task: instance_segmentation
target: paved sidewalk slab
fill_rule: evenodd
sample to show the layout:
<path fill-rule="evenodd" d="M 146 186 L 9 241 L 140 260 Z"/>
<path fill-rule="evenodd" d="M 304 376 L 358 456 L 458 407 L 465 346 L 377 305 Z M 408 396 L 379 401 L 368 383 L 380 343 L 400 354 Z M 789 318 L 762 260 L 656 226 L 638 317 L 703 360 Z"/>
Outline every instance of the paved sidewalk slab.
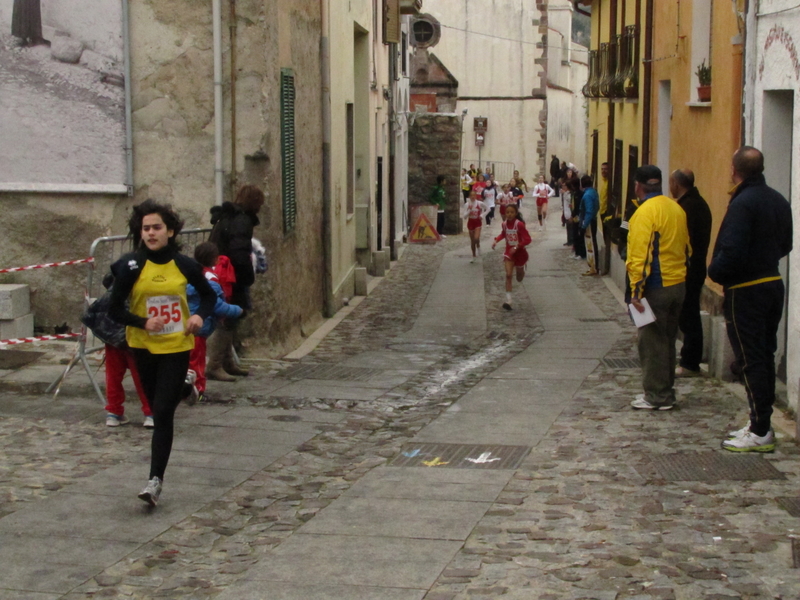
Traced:
<path fill-rule="evenodd" d="M 345 492 L 344 497 L 392 498 L 436 500 L 447 500 L 467 502 L 493 502 L 514 473 L 509 470 L 485 470 L 449 469 L 410 467 L 380 467 L 371 471 Z"/>
<path fill-rule="evenodd" d="M 408 589 L 366 586 L 318 585 L 307 585 L 258 580 L 240 583 L 217 596 L 216 600 L 369 600 L 422 600 L 426 593 L 427 589 Z"/>
<path fill-rule="evenodd" d="M 271 551 L 256 565 L 248 571 L 248 578 L 259 581 L 285 582 L 303 586 L 314 585 L 331 586 L 364 586 L 396 588 L 417 590 L 429 588 L 462 545 L 461 541 L 365 536 L 303 534 L 298 532 Z M 232 586 L 220 600 L 235 600 L 239 598 L 236 587 Z"/>

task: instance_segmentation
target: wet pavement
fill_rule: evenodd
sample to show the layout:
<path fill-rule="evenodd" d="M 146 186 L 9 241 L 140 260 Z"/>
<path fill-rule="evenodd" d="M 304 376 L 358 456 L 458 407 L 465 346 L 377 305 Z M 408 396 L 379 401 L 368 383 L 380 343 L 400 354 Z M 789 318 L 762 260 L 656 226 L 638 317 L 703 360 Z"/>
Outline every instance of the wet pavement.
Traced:
<path fill-rule="evenodd" d="M 733 455 L 718 448 L 725 434 L 745 422 L 741 387 L 707 378 L 679 380 L 679 406 L 671 412 L 636 412 L 628 405 L 640 388 L 632 325 L 604 279 L 580 276 L 586 265 L 570 260 L 554 216 L 550 232 L 535 233 L 526 280 L 514 290 L 514 311 L 505 311 L 501 251 L 490 252 L 488 232 L 484 232 L 484 257 L 471 265 L 467 236 L 453 236 L 434 246 L 410 246 L 381 283 L 308 355 L 292 362 L 249 358 L 252 375 L 233 384 L 212 383 L 209 402 L 178 408 L 175 444 L 160 505 L 150 512 L 135 497 L 147 477 L 150 432 L 142 428 L 138 402 L 127 402 L 131 425 L 110 430 L 83 373 L 71 373 L 57 399 L 39 393 L 60 369 L 68 344 L 25 367 L 0 372 L 0 600 L 134 598 L 458 600 L 465 599 L 756 599 L 800 597 L 800 520 L 798 446 L 780 429 L 778 450 L 769 456 Z"/>

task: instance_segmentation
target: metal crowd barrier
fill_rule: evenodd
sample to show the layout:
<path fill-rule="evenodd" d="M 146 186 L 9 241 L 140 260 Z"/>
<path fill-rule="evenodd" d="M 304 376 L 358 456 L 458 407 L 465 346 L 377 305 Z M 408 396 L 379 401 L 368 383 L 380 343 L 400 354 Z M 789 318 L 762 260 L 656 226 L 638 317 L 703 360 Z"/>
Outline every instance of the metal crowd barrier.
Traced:
<path fill-rule="evenodd" d="M 94 240 L 90 248 L 89 258 L 81 261 L 68 261 L 68 263 L 84 262 L 90 265 L 86 286 L 84 307 L 87 307 L 103 294 L 105 290 L 102 285 L 102 279 L 109 271 L 111 266 L 120 256 L 133 250 L 132 241 L 128 236 L 106 236 Z M 88 361 L 87 356 L 104 350 L 105 344 L 94 336 L 92 332 L 82 324 L 80 334 L 68 334 L 68 337 L 78 337 L 78 343 L 76 351 L 62 374 L 47 388 L 46 393 L 53 392 L 57 396 L 63 383 L 74 366 L 80 362 L 90 381 L 100 402 L 105 406 L 105 396 L 97 382 Z M 207 240 L 211 232 L 210 228 L 183 230 L 176 239 L 190 257 L 196 245 Z M 58 266 L 63 263 L 53 263 Z M 51 338 L 55 336 L 43 336 Z"/>

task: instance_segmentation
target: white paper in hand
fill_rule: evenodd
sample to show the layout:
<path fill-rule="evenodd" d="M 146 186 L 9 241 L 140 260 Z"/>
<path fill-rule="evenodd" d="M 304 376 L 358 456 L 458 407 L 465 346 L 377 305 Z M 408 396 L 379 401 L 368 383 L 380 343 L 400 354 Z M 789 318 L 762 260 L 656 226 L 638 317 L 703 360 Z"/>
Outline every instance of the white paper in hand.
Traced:
<path fill-rule="evenodd" d="M 644 312 L 639 312 L 632 304 L 628 304 L 629 312 L 635 325 L 640 328 L 651 323 L 655 322 L 656 318 L 647 300 L 643 298 L 640 303 L 644 306 Z"/>

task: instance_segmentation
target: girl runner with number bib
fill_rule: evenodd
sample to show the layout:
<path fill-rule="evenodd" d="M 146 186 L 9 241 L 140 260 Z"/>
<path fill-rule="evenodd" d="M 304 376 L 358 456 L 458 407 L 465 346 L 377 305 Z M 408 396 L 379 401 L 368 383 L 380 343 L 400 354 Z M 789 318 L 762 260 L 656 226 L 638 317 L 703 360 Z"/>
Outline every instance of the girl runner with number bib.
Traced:
<path fill-rule="evenodd" d="M 511 310 L 512 275 L 515 269 L 517 281 L 522 283 L 525 273 L 525 266 L 528 260 L 528 254 L 525 247 L 532 241 L 516 205 L 511 204 L 506 207 L 506 220 L 502 223 L 502 233 L 494 239 L 492 250 L 502 238 L 506 240 L 506 248 L 504 254 L 504 265 L 506 276 L 506 301 L 503 305 L 504 309 Z"/>
<path fill-rule="evenodd" d="M 480 256 L 480 237 L 483 223 L 483 219 L 489 212 L 489 208 L 484 202 L 477 200 L 475 191 L 471 189 L 468 201 L 463 210 L 462 217 L 467 219 L 467 226 L 470 238 L 472 254 L 473 259 L 469 262 L 475 263 L 476 257 Z"/>
<path fill-rule="evenodd" d="M 172 207 L 147 200 L 134 208 L 128 224 L 135 251 L 120 258 L 111 269 L 118 274 L 112 290 L 109 313 L 112 318 L 126 326 L 126 340 L 133 352 L 144 390 L 153 412 L 154 423 L 149 481 L 138 497 L 151 506 L 156 506 L 161 491 L 164 474 L 170 455 L 173 438 L 174 414 L 180 399 L 188 368 L 190 352 L 194 346 L 193 334 L 198 332 L 215 307 L 216 295 L 204 276 L 201 266 L 194 260 L 179 253 L 176 238 L 184 225 Z M 186 294 L 187 283 L 193 285 L 200 297 L 200 305 L 195 315 L 190 315 Z M 125 307 L 126 299 L 130 299 L 130 310 Z"/>

